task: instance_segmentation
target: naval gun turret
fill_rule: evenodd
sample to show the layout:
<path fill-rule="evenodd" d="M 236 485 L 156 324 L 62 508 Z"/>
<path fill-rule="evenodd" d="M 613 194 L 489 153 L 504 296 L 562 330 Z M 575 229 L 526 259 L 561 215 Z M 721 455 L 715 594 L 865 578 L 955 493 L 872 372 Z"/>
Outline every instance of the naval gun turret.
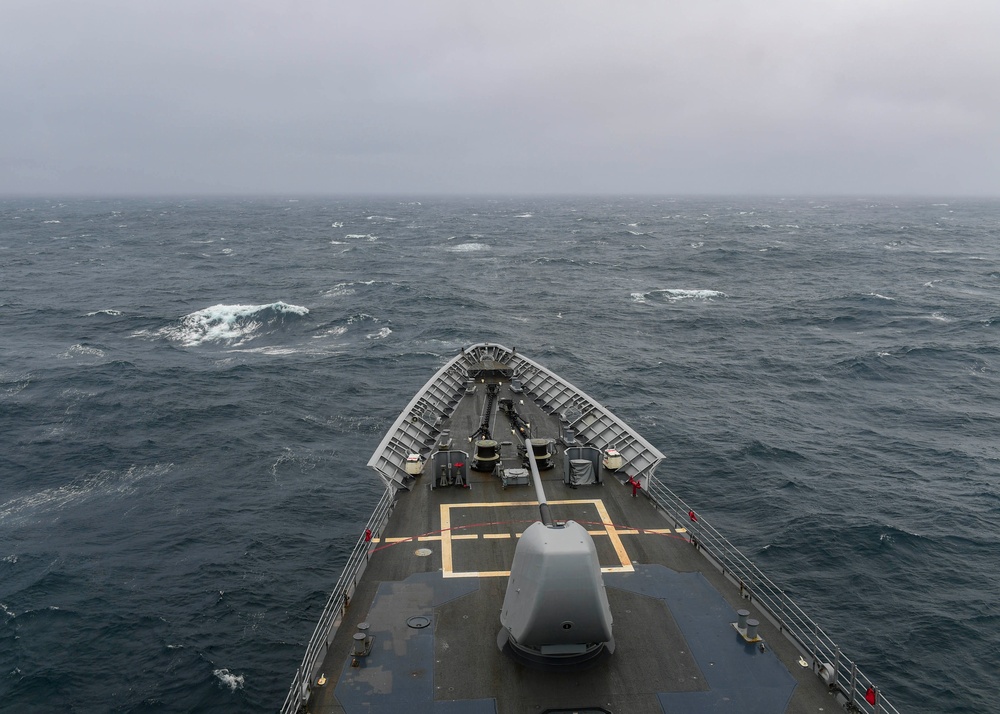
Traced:
<path fill-rule="evenodd" d="M 612 618 L 604 585 L 596 547 L 591 536 L 584 527 L 575 521 L 555 522 L 551 517 L 533 450 L 528 448 L 527 453 L 540 510 L 540 519 L 525 530 L 517 545 L 500 617 L 502 627 L 497 638 L 499 649 L 525 664 L 556 669 L 572 668 L 588 663 L 603 655 L 612 653 L 615 647 L 612 631 Z"/>

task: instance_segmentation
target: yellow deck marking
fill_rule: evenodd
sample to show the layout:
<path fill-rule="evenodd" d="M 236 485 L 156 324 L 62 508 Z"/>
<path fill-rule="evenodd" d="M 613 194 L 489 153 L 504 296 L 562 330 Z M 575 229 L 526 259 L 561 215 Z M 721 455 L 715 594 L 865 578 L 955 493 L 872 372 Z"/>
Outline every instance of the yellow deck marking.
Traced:
<path fill-rule="evenodd" d="M 454 540 L 474 540 L 479 538 L 488 539 L 501 539 L 520 538 L 522 533 L 511 534 L 507 533 L 486 533 L 482 534 L 454 534 L 449 537 Z M 443 540 L 441 535 L 434 536 L 402 537 L 372 538 L 373 543 L 382 543 L 393 544 L 410 541 L 418 541 L 422 542 Z M 674 533 L 673 529 L 668 528 L 656 529 L 644 528 L 646 529 L 615 529 L 615 533 L 620 536 L 625 535 L 655 534 L 664 535 Z M 599 536 L 608 535 L 608 530 L 589 530 L 590 536 Z M 680 533 L 686 532 L 685 528 L 678 528 L 675 532 Z"/>
<path fill-rule="evenodd" d="M 441 536 L 432 537 L 441 540 L 442 566 L 442 575 L 446 578 L 469 577 L 506 577 L 510 575 L 510 571 L 454 571 L 453 560 L 452 540 L 478 538 L 465 534 L 452 534 L 451 509 L 493 507 L 537 507 L 538 503 L 534 501 L 514 501 L 512 502 L 489 502 L 446 504 L 440 504 Z M 601 568 L 603 573 L 624 572 L 633 572 L 634 570 L 619 534 L 638 534 L 637 530 L 625 529 L 618 531 L 611 523 L 610 515 L 601 499 L 590 500 L 580 499 L 576 500 L 550 501 L 550 505 L 593 505 L 598 512 L 601 523 L 606 524 L 606 530 L 588 531 L 593 535 L 606 535 L 609 539 L 621 565 Z M 492 534 L 483 534 L 483 538 L 509 538 L 508 534 Z M 520 538 L 522 533 L 516 533 L 515 537 Z"/>
<path fill-rule="evenodd" d="M 609 514 L 602 500 L 598 499 L 593 502 L 601 517 L 601 521 L 606 524 L 607 534 L 618 556 L 622 567 L 609 570 L 602 568 L 602 572 L 630 572 L 634 571 L 626 550 L 618 535 L 617 531 L 612 522 Z"/>
<path fill-rule="evenodd" d="M 452 543 L 450 537 L 444 537 L 441 543 L 442 567 L 443 573 L 447 574 L 452 571 Z M 450 534 L 451 522 L 450 509 L 442 505 L 440 511 L 441 532 L 444 534 Z"/>

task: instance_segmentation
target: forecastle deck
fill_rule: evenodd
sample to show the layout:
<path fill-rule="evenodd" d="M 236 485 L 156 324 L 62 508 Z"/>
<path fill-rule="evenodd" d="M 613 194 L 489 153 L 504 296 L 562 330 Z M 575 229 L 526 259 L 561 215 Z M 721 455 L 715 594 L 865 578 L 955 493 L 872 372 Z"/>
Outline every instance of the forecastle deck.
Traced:
<path fill-rule="evenodd" d="M 389 491 L 360 544 L 354 570 L 364 575 L 333 594 L 328 623 L 317 628 L 314 663 L 305 662 L 285 709 L 293 712 L 303 702 L 308 712 L 650 712 L 800 713 L 837 710 L 849 698 L 874 711 L 861 694 L 869 684 L 848 662 L 821 643 L 804 640 L 754 596 L 761 583 L 755 569 L 744 572 L 729 566 L 728 544 L 702 520 L 687 519 L 686 506 L 656 481 L 653 472 L 663 456 L 582 392 L 502 347 L 478 346 L 459 364 L 444 368 L 408 406 L 370 463 L 385 476 Z M 614 622 L 615 653 L 580 671 L 554 672 L 529 668 L 505 656 L 498 648 L 499 614 L 518 537 L 539 515 L 534 489 L 526 485 L 510 486 L 495 474 L 465 468 L 466 482 L 435 472 L 433 453 L 444 441 L 470 454 L 487 405 L 496 413 L 498 399 L 511 399 L 534 437 L 553 439 L 553 468 L 541 472 L 553 517 L 583 524 L 595 541 Z M 615 473 L 601 468 L 599 484 L 574 487 L 566 483 L 562 460 L 566 444 L 580 441 L 621 450 L 626 464 Z M 502 467 L 522 467 L 516 448 L 520 438 L 502 414 L 492 413 L 487 421 L 492 437 L 499 442 Z M 740 609 L 759 622 L 759 640 L 750 642 L 736 629 Z M 412 479 L 404 471 L 409 450 L 425 456 L 425 473 Z M 645 486 L 636 492 L 627 482 L 631 475 Z M 464 377 L 474 372 L 481 380 L 470 386 Z M 486 385 L 500 386 L 491 400 Z M 879 700 L 880 711 L 895 711 Z"/>

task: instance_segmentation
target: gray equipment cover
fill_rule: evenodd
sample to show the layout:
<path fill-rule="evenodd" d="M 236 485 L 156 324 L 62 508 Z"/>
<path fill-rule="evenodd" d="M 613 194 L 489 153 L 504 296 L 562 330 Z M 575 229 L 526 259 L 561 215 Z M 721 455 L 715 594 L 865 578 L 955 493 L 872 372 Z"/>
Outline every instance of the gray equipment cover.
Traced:
<path fill-rule="evenodd" d="M 596 477 L 593 465 L 589 460 L 578 459 L 570 460 L 570 484 L 575 485 L 587 485 L 596 483 Z"/>

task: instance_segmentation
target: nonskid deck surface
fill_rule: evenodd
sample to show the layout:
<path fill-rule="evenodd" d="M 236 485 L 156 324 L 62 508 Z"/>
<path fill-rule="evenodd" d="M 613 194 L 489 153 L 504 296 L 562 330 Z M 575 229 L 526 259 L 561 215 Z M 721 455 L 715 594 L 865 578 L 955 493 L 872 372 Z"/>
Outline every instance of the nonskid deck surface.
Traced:
<path fill-rule="evenodd" d="M 603 472 L 604 484 L 571 488 L 563 482 L 561 446 L 554 468 L 541 473 L 554 518 L 581 522 L 591 534 L 597 548 L 614 623 L 615 653 L 578 672 L 555 672 L 532 669 L 510 659 L 498 649 L 499 616 L 518 536 L 539 516 L 532 486 L 504 486 L 496 476 L 472 471 L 468 488 L 430 488 L 431 473 L 419 477 L 410 492 L 401 492 L 386 530 L 375 540 L 371 560 L 322 666 L 328 684 L 315 689 L 308 705 L 309 712 L 410 712 L 459 713 L 586 712 L 641 713 L 686 712 L 801 713 L 840 710 L 840 706 L 812 670 L 799 664 L 799 652 L 691 546 L 685 528 L 673 528 L 650 501 L 622 482 L 628 474 Z M 460 401 L 448 425 L 459 449 L 473 449 L 462 435 L 473 433 L 479 424 L 482 400 L 471 394 Z M 557 438 L 560 423 L 504 384 L 500 396 L 513 397 L 537 436 Z M 732 626 L 741 607 L 759 620 L 765 647 L 746 643 Z M 360 622 L 371 639 L 371 651 L 353 666 L 352 647 Z"/>

